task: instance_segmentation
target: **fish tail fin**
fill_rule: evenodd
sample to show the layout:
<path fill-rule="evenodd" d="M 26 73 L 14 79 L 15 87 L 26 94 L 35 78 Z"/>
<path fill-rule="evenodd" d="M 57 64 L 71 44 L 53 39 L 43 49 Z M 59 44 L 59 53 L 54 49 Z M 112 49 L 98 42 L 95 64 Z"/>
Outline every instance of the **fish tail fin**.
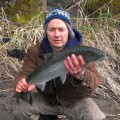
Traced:
<path fill-rule="evenodd" d="M 33 104 L 32 95 L 30 91 L 30 96 L 29 103 L 32 105 Z"/>
<path fill-rule="evenodd" d="M 31 104 L 31 106 L 33 102 L 32 101 L 32 97 L 31 92 L 23 92 L 19 93 L 15 92 L 15 94 L 11 97 L 16 98 L 16 101 L 19 105 L 19 99 L 21 99 Z"/>
<path fill-rule="evenodd" d="M 19 98 L 16 98 L 16 103 L 19 104 Z"/>

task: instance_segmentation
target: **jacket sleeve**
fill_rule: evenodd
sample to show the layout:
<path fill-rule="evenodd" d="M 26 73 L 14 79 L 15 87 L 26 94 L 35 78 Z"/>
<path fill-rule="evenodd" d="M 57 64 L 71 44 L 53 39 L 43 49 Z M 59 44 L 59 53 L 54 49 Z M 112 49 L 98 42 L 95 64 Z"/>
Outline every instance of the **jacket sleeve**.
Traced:
<path fill-rule="evenodd" d="M 25 56 L 24 61 L 22 67 L 20 71 L 16 77 L 14 81 L 14 88 L 18 82 L 19 81 L 23 78 L 26 78 L 27 75 L 34 70 L 37 66 L 36 59 L 35 60 L 36 56 L 36 51 L 33 46 L 29 47 Z"/>
<path fill-rule="evenodd" d="M 92 64 L 89 64 L 85 71 L 84 80 L 79 84 L 75 86 L 73 85 L 74 88 L 78 88 L 77 87 L 79 88 L 79 86 L 85 86 L 92 90 L 93 91 L 99 86 L 101 79 L 98 72 L 96 68 L 96 64 L 94 63 L 90 63 Z M 71 81 L 68 82 L 72 82 L 75 78 L 70 75 L 69 74 Z M 66 81 L 68 81 L 67 78 Z M 83 84 L 84 83 L 86 84 Z"/>
<path fill-rule="evenodd" d="M 101 79 L 97 70 L 96 65 L 95 63 L 91 63 L 87 68 L 85 71 L 85 78 L 84 81 L 85 79 L 84 83 L 85 81 L 86 85 L 87 86 L 93 90 L 94 91 L 99 85 L 101 81 Z"/>
<path fill-rule="evenodd" d="M 91 96 L 93 91 L 95 91 L 95 89 L 99 86 L 101 79 L 100 81 L 100 77 L 96 68 L 96 67 L 95 63 L 93 63 L 89 64 L 89 65 L 85 71 L 85 74 L 84 81 L 86 84 L 87 85 L 83 85 L 82 83 L 76 86 L 72 86 L 74 85 L 70 82 L 74 80 L 74 79 L 71 75 L 67 75 L 69 76 L 67 77 L 65 82 L 62 86 L 59 92 L 59 102 L 64 106 L 68 106 L 74 103 L 83 99 Z"/>

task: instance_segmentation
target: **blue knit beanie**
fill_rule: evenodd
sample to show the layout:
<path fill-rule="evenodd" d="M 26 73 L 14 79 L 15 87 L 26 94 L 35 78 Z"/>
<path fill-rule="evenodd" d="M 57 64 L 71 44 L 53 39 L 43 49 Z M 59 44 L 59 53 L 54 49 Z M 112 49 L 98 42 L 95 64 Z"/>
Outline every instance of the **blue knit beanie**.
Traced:
<path fill-rule="evenodd" d="M 46 16 L 44 24 L 45 26 L 46 24 L 47 23 L 53 19 L 57 19 L 57 18 L 62 20 L 69 24 L 71 27 L 70 14 L 69 13 L 60 8 L 56 8 L 56 9 L 51 10 Z"/>
<path fill-rule="evenodd" d="M 57 9 L 53 9 L 50 13 L 47 14 L 45 19 L 44 26 L 44 32 L 45 30 L 44 34 L 44 38 L 47 38 L 46 31 L 48 23 L 49 22 L 53 19 L 60 19 L 64 21 L 67 26 L 67 27 L 69 31 L 69 39 L 74 38 L 75 37 L 75 33 L 73 31 L 71 24 L 70 18 L 70 14 L 62 9 L 60 8 L 55 8 Z"/>

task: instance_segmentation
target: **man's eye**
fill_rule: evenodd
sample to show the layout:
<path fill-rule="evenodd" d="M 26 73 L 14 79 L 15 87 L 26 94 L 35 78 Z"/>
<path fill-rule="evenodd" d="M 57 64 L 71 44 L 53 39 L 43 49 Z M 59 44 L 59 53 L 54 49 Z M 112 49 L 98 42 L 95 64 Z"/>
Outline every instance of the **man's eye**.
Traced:
<path fill-rule="evenodd" d="M 49 31 L 54 31 L 54 29 L 49 29 Z"/>
<path fill-rule="evenodd" d="M 62 29 L 59 29 L 60 32 L 61 30 L 61 32 L 66 30 Z"/>

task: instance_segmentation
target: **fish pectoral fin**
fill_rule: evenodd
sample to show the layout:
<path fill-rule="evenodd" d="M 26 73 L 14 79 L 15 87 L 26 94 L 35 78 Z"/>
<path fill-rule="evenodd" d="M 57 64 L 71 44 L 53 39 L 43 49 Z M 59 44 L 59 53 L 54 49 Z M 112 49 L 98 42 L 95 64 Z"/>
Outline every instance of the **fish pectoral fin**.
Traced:
<path fill-rule="evenodd" d="M 45 86 L 45 82 L 41 83 L 39 83 L 35 86 L 42 91 L 44 90 Z"/>

